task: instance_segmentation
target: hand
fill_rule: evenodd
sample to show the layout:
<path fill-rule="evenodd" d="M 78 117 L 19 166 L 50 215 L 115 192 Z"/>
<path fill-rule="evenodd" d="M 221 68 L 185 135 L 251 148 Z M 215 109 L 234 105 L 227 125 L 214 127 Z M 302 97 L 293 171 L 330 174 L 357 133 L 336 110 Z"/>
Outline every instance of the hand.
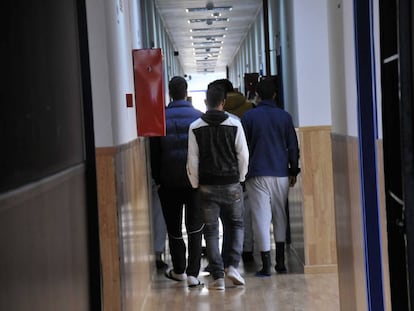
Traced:
<path fill-rule="evenodd" d="M 297 177 L 295 176 L 289 176 L 289 185 L 290 187 L 294 187 L 295 183 L 296 185 Z"/>

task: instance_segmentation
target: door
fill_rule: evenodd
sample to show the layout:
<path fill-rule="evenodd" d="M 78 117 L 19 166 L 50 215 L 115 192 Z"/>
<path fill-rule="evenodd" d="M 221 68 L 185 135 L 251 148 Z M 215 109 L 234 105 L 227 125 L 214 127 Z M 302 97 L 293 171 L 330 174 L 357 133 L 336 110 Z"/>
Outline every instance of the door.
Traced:
<path fill-rule="evenodd" d="M 62 1 L 47 0 L 43 1 L 0 1 L 2 16 L 0 23 L 0 134 L 2 145 L 0 156 L 0 310 L 63 311 L 101 310 L 101 292 L 100 253 L 96 181 L 94 136 L 85 1 Z"/>
<path fill-rule="evenodd" d="M 257 84 L 259 80 L 259 73 L 245 73 L 244 76 L 245 93 L 245 97 L 249 100 L 251 100 L 255 98 L 255 92 Z"/>
<path fill-rule="evenodd" d="M 412 12 L 410 0 L 380 1 L 381 73 L 383 121 L 383 141 L 385 185 L 389 263 L 391 302 L 393 310 L 410 310 L 414 298 L 412 285 L 413 277 L 413 245 L 413 218 L 412 214 L 413 202 L 413 134 L 412 73 L 412 36 L 411 32 Z"/>

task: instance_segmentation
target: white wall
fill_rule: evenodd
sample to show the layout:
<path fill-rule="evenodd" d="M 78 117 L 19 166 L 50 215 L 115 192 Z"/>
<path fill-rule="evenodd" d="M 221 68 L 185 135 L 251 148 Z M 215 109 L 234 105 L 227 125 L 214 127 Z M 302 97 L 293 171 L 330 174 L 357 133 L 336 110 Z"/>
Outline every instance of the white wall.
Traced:
<path fill-rule="evenodd" d="M 356 73 L 354 20 L 354 13 L 353 2 L 340 0 L 320 0 L 309 2 L 305 0 L 294 0 L 294 43 L 296 67 L 299 120 L 299 126 L 332 124 L 333 133 L 347 136 L 358 137 L 358 123 Z M 381 107 L 378 15 L 378 1 L 374 1 L 375 52 L 376 62 L 377 110 L 379 137 L 382 137 Z"/>
<path fill-rule="evenodd" d="M 328 3 L 329 29 L 330 57 L 331 68 L 330 66 L 331 82 L 332 116 L 332 129 L 334 133 L 340 133 L 345 135 L 348 133 L 347 118 L 347 98 L 348 98 L 346 90 L 345 54 L 344 47 L 344 13 L 342 5 L 339 1 L 332 1 Z"/>
<path fill-rule="evenodd" d="M 354 22 L 354 13 L 353 2 L 347 1 L 343 1 L 342 4 L 343 10 L 344 48 L 346 87 L 346 103 L 347 111 L 346 115 L 347 125 L 347 132 L 342 134 L 357 137 L 358 135 L 358 121 L 357 100 L 356 77 L 356 68 Z M 336 119 L 342 118 L 339 114 Z"/>
<path fill-rule="evenodd" d="M 133 42 L 137 43 L 137 39 L 133 40 L 131 32 L 129 5 L 128 1 L 121 2 L 106 0 L 103 6 L 102 1 L 94 0 L 86 1 L 87 9 L 87 15 L 91 68 L 92 92 L 94 112 L 94 119 L 96 147 L 112 146 L 126 143 L 137 138 L 135 108 L 126 108 L 126 93 L 134 93 L 132 55 Z M 119 4 L 123 4 L 122 9 Z"/>
<path fill-rule="evenodd" d="M 295 54 L 295 42 L 294 38 L 295 36 L 294 23 L 293 0 L 280 0 L 280 43 L 282 63 L 283 93 L 283 98 L 285 109 L 292 115 L 293 121 L 295 126 L 299 126 L 298 106 L 297 85 L 297 77 Z"/>
<path fill-rule="evenodd" d="M 298 108 L 299 126 L 310 126 L 331 125 L 331 100 L 330 89 L 331 85 L 329 71 L 329 53 L 328 30 L 327 0 L 293 0 L 294 24 L 294 52 L 296 67 L 297 99 Z"/>
<path fill-rule="evenodd" d="M 111 104 L 109 85 L 110 87 L 107 48 L 107 37 L 105 23 L 105 7 L 97 0 L 88 0 L 86 3 L 87 12 L 88 34 L 90 60 L 93 108 L 94 118 L 95 142 L 96 146 L 112 146 L 113 142 Z"/>
<path fill-rule="evenodd" d="M 383 139 L 382 122 L 382 104 L 381 81 L 381 65 L 380 46 L 380 42 L 379 9 L 379 0 L 373 0 L 374 22 L 374 47 L 376 78 L 376 85 L 377 107 L 377 114 L 378 134 L 378 138 Z"/>
<path fill-rule="evenodd" d="M 130 10 L 131 30 L 132 48 L 134 49 L 138 49 L 143 48 L 143 41 L 141 29 L 142 20 L 141 15 L 141 8 L 140 1 L 132 0 L 130 0 Z"/>
<path fill-rule="evenodd" d="M 332 116 L 332 131 L 337 134 L 354 137 L 358 137 L 358 121 L 356 80 L 355 45 L 353 10 L 353 3 L 348 1 L 337 0 L 328 2 L 329 29 L 331 75 Z"/>

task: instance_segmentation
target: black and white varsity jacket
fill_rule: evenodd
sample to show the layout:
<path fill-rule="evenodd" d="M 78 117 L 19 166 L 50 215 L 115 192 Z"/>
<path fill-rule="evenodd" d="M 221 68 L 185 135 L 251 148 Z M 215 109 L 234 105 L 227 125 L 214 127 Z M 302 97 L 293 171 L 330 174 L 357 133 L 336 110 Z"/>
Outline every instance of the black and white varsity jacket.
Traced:
<path fill-rule="evenodd" d="M 243 128 L 240 121 L 219 110 L 209 110 L 190 125 L 189 132 L 188 146 L 187 173 L 193 188 L 198 188 L 199 185 L 225 185 L 234 183 L 243 182 L 247 173 L 249 157 L 249 152 Z"/>

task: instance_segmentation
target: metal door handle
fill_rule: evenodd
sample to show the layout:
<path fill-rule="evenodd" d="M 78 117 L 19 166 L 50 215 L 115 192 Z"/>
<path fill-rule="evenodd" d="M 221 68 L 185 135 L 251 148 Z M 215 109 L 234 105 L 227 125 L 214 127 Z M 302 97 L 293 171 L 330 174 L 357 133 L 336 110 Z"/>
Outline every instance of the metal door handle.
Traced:
<path fill-rule="evenodd" d="M 404 207 L 404 201 L 396 195 L 391 191 L 388 192 L 391 197 L 392 198 L 399 204 Z"/>

